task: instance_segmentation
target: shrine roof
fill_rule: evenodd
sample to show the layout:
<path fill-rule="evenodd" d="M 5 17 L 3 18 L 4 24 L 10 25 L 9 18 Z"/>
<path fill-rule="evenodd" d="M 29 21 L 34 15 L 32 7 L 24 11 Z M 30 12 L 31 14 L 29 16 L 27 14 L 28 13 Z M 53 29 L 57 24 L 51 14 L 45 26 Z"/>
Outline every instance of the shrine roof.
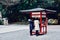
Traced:
<path fill-rule="evenodd" d="M 57 12 L 55 10 L 51 10 L 42 8 L 34 8 L 34 9 L 22 10 L 19 11 L 22 12 L 34 12 L 37 11 L 35 12 L 40 11 L 44 11 L 53 12 Z"/>

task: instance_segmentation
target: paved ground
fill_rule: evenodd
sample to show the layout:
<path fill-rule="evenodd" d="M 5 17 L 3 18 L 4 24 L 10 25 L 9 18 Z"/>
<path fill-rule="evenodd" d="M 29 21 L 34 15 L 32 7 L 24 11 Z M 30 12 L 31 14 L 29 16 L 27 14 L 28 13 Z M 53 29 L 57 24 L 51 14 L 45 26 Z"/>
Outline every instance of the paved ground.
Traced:
<path fill-rule="evenodd" d="M 0 25 L 0 33 L 3 33 L 15 31 L 27 29 L 29 29 L 29 25 Z"/>
<path fill-rule="evenodd" d="M 46 35 L 35 36 L 35 35 L 34 36 L 31 36 L 29 35 L 29 28 L 28 28 L 28 25 L 23 25 L 22 27 L 20 24 L 19 26 L 13 26 L 12 24 L 11 27 L 10 26 L 8 27 L 7 28 L 9 28 L 9 27 L 12 28 L 12 26 L 13 26 L 13 28 L 14 28 L 13 31 L 9 31 L 9 32 L 2 32 L 0 33 L 0 40 L 60 40 L 60 25 L 53 25 L 53 26 L 50 26 L 50 25 L 48 26 L 48 33 Z M 2 31 L 7 30 L 2 28 L 6 28 L 6 27 L 3 26 L 3 27 L 0 27 L 0 29 L 3 29 Z M 18 27 L 19 30 L 14 30 L 14 29 L 18 29 L 16 27 Z M 21 30 L 21 29 L 19 29 L 19 28 L 22 28 L 23 27 L 23 29 Z M 21 27 L 20 26 L 21 26 Z M 25 29 L 24 29 L 25 28 Z M 10 30 L 10 29 L 9 29 Z"/>

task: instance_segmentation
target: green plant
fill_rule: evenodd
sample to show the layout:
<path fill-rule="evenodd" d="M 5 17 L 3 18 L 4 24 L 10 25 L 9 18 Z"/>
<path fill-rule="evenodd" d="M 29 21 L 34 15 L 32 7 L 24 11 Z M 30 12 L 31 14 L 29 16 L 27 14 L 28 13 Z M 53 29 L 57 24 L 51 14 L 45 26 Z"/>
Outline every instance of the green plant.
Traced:
<path fill-rule="evenodd" d="M 3 21 L 1 19 L 0 21 L 0 25 L 3 25 Z"/>

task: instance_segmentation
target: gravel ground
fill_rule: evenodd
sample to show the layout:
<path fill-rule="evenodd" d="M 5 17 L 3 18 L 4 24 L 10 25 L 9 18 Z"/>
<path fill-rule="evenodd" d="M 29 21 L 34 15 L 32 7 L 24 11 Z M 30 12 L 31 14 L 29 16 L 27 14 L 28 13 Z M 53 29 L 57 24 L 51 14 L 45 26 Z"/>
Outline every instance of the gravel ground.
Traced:
<path fill-rule="evenodd" d="M 48 33 L 44 35 L 36 36 L 35 35 L 31 36 L 29 34 L 29 29 L 17 30 L 8 32 L 2 33 L 0 33 L 0 40 L 60 40 L 60 25 L 55 25 L 51 26 L 48 26 Z M 21 28 L 21 27 L 20 26 L 20 28 Z"/>

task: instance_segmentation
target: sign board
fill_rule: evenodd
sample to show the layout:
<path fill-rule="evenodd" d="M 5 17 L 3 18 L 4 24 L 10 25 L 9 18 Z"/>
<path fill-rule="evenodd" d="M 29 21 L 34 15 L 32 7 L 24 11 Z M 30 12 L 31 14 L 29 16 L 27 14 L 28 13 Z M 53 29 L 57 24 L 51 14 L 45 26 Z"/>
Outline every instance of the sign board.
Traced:
<path fill-rule="evenodd" d="M 32 12 L 32 17 L 35 18 L 40 18 L 40 12 Z M 42 17 L 46 17 L 46 12 L 42 12 Z"/>
<path fill-rule="evenodd" d="M 35 18 L 39 18 L 40 16 L 40 12 L 32 12 L 32 17 Z"/>

